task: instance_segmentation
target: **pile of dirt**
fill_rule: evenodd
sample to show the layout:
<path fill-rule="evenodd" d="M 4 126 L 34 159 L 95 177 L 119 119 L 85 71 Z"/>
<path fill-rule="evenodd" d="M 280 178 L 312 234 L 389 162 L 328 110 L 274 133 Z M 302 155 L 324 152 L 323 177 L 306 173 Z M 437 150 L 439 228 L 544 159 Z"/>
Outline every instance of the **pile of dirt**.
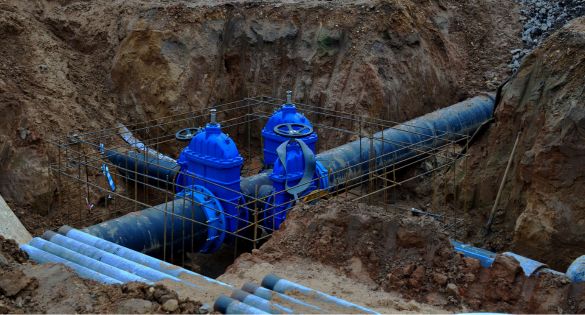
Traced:
<path fill-rule="evenodd" d="M 584 254 L 585 234 L 585 206 L 582 201 L 585 188 L 585 145 L 585 109 L 583 103 L 585 89 L 585 18 L 579 18 L 557 31 L 526 57 L 520 69 L 503 88 L 495 114 L 495 122 L 478 142 L 471 147 L 467 173 L 458 175 L 457 191 L 453 191 L 452 185 L 438 190 L 436 204 L 438 209 L 448 194 L 457 196 L 453 207 L 467 223 L 466 239 L 480 246 L 494 250 L 511 249 L 520 254 L 548 264 L 558 270 L 564 271 L 574 259 Z M 491 234 L 485 239 L 481 227 L 485 226 L 517 136 L 518 143 L 496 212 Z"/>
<path fill-rule="evenodd" d="M 418 302 L 437 306 L 449 310 L 461 310 L 536 313 L 585 312 L 585 286 L 573 285 L 564 275 L 545 273 L 530 277 L 525 276 L 518 262 L 511 257 L 498 255 L 491 268 L 482 268 L 478 260 L 464 257 L 454 251 L 440 223 L 429 217 L 409 216 L 383 208 L 334 200 L 312 206 L 299 206 L 290 212 L 284 226 L 265 244 L 251 255 L 238 260 L 260 260 L 272 263 L 293 261 L 304 258 L 330 266 L 357 280 L 369 278 L 386 291 L 397 292 Z M 236 261 L 235 266 L 241 265 L 242 261 Z"/>
<path fill-rule="evenodd" d="M 182 299 L 178 297 L 177 293 L 161 285 L 151 286 L 141 283 L 132 283 L 121 285 L 105 285 L 89 280 L 80 278 L 71 270 L 60 264 L 43 264 L 39 265 L 29 262 L 26 253 L 22 252 L 14 241 L 5 239 L 0 235 L 0 313 L 152 313 L 198 313 L 202 305 L 189 299 Z"/>
<path fill-rule="evenodd" d="M 78 214 L 81 204 L 66 204 L 68 190 L 59 190 L 46 165 L 56 161 L 56 148 L 47 142 L 56 136 L 110 128 L 118 121 L 129 124 L 193 110 L 254 95 L 284 96 L 285 90 L 294 90 L 295 100 L 335 111 L 360 112 L 366 116 L 403 121 L 451 104 L 483 90 L 494 88 L 510 72 L 507 68 L 508 51 L 520 44 L 517 8 L 513 1 L 488 0 L 484 1 L 462 0 L 332 1 L 298 0 L 280 3 L 251 1 L 158 1 L 150 0 L 115 2 L 105 0 L 35 1 L 5 0 L 0 3 L 0 114 L 0 192 L 29 230 L 35 234 L 66 224 L 73 224 L 70 213 Z M 338 126 L 336 121 L 318 122 L 356 130 L 359 126 Z M 93 215 L 74 219 L 90 225 Z M 342 143 L 348 139 L 330 138 L 330 142 Z"/>

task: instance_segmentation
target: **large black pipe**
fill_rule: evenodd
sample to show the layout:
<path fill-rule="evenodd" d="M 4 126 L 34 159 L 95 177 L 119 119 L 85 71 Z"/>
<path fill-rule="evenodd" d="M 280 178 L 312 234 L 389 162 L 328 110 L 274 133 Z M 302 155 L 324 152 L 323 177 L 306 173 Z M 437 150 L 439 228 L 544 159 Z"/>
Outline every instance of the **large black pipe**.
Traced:
<path fill-rule="evenodd" d="M 369 160 L 376 156 L 375 165 L 379 167 L 403 161 L 429 149 L 438 147 L 462 135 L 470 135 L 492 117 L 494 108 L 494 97 L 490 95 L 481 95 L 439 110 L 377 133 L 371 137 L 365 137 L 317 155 L 317 159 L 329 172 L 330 189 L 334 189 L 367 173 L 370 166 Z M 202 226 L 183 225 L 180 219 L 171 220 L 165 213 L 172 212 L 193 217 L 200 222 L 205 222 L 206 218 L 202 207 L 183 201 L 174 201 L 174 207 L 169 203 L 142 210 L 119 218 L 95 225 L 85 229 L 89 233 L 129 248 L 146 252 L 155 252 L 165 242 L 194 245 L 206 243 L 207 229 Z M 140 162 L 141 154 L 129 155 L 109 151 L 108 156 L 114 157 L 111 161 L 122 168 L 127 169 L 126 165 L 132 165 L 136 171 L 143 170 L 149 174 L 147 181 L 159 184 L 173 178 L 178 170 L 177 164 L 165 161 L 164 169 L 157 168 L 157 161 Z M 263 173 L 242 179 L 241 184 L 241 192 L 245 195 L 256 197 L 266 196 L 271 190 L 272 183 L 267 174 Z M 164 227 L 169 228 L 172 223 L 175 234 L 164 233 Z M 191 238 L 193 227 L 196 232 Z"/>

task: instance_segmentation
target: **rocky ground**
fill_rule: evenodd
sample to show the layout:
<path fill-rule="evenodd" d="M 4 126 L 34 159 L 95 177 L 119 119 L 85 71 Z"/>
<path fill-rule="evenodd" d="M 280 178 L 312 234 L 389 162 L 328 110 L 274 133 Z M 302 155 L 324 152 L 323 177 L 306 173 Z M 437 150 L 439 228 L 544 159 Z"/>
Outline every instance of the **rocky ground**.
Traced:
<path fill-rule="evenodd" d="M 79 278 L 74 272 L 60 264 L 45 264 L 39 265 L 29 262 L 26 254 L 18 249 L 18 245 L 13 240 L 6 240 L 0 235 L 0 313 L 59 313 L 63 314 L 84 313 L 122 313 L 127 314 L 142 313 L 198 313 L 202 304 L 189 299 L 182 299 L 174 292 L 161 285 L 153 286 L 136 283 L 131 283 L 123 285 L 105 285 L 89 280 Z"/>
<path fill-rule="evenodd" d="M 239 257 L 220 279 L 234 283 L 241 283 L 255 279 L 260 275 L 271 271 L 296 281 L 349 298 L 383 312 L 405 311 L 420 312 L 446 312 L 477 311 L 519 313 L 581 313 L 585 311 L 585 285 L 572 285 L 564 275 L 542 274 L 528 278 L 524 274 L 517 261 L 510 257 L 498 255 L 492 267 L 487 269 L 481 267 L 478 260 L 463 257 L 453 251 L 445 231 L 440 223 L 431 218 L 400 215 L 387 209 L 333 199 L 314 206 L 299 206 L 291 212 L 284 226 L 260 249 Z M 401 298 L 393 297 L 397 293 Z"/>
<path fill-rule="evenodd" d="M 534 0 L 516 0 L 522 6 L 520 19 L 523 23 L 522 39 L 523 47 L 511 51 L 513 57 L 510 66 L 516 72 L 524 57 L 543 41 L 548 36 L 571 20 L 578 17 L 585 15 L 585 0 L 564 0 L 556 1 Z"/>

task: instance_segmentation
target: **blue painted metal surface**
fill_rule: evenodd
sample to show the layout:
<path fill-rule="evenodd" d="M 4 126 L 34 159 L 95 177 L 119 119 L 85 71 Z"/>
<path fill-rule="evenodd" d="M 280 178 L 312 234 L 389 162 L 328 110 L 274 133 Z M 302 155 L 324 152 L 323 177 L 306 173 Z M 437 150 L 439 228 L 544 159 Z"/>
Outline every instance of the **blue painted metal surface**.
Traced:
<path fill-rule="evenodd" d="M 376 168 L 400 162 L 415 156 L 420 153 L 415 149 L 426 151 L 430 148 L 434 148 L 446 143 L 447 139 L 453 140 L 456 134 L 470 135 L 484 123 L 492 117 L 494 109 L 494 97 L 490 95 L 481 95 L 425 115 L 396 126 L 374 134 L 371 139 L 366 137 L 357 140 L 319 154 L 316 159 L 322 163 L 326 170 L 330 170 L 329 179 L 329 185 L 334 189 L 360 177 L 368 172 L 370 165 L 368 161 L 375 157 L 375 164 Z"/>
<path fill-rule="evenodd" d="M 585 282 L 585 255 L 579 257 L 571 264 L 567 270 L 566 274 L 571 281 L 579 283 L 580 282 Z"/>
<path fill-rule="evenodd" d="M 295 312 L 291 309 L 271 302 L 270 301 L 244 291 L 236 289 L 232 293 L 231 298 L 232 298 L 249 305 L 271 314 L 291 314 Z"/>
<path fill-rule="evenodd" d="M 225 212 L 221 203 L 214 195 L 213 193 L 203 186 L 194 185 L 190 186 L 176 195 L 180 198 L 186 197 L 199 204 L 206 218 L 205 222 L 209 225 L 207 229 L 207 237 L 205 242 L 199 250 L 201 253 L 211 253 L 217 251 L 222 246 L 226 236 L 227 222 L 229 219 L 229 213 Z"/>
<path fill-rule="evenodd" d="M 52 254 L 43 250 L 26 244 L 20 245 L 20 249 L 26 252 L 30 259 L 38 263 L 61 263 L 75 271 L 79 276 L 88 279 L 94 280 L 102 283 L 109 284 L 122 284 L 122 282 L 120 281 L 100 273 L 72 262 Z"/>
<path fill-rule="evenodd" d="M 238 207 L 242 197 L 240 191 L 240 177 L 243 160 L 234 141 L 226 134 L 222 132 L 220 124 L 212 121 L 206 125 L 205 129 L 192 138 L 189 144 L 181 153 L 178 160 L 181 170 L 177 178 L 178 191 L 184 187 L 198 185 L 206 188 L 220 201 L 225 217 L 225 231 L 235 232 L 240 225 L 239 217 L 247 218 L 247 210 L 243 207 Z M 213 244 L 207 248 L 213 248 Z"/>
<path fill-rule="evenodd" d="M 279 228 L 286 218 L 287 212 L 293 205 L 298 198 L 303 196 L 318 188 L 319 181 L 317 179 L 319 175 L 316 171 L 316 164 L 314 154 L 301 139 L 289 139 L 281 144 L 277 150 L 278 158 L 274 164 L 274 168 L 272 172 L 269 176 L 273 183 L 273 187 L 274 195 L 269 198 L 263 213 L 263 225 L 268 228 L 275 230 Z"/>
<path fill-rule="evenodd" d="M 264 164 L 265 168 L 271 168 L 278 157 L 277 158 L 276 148 L 289 139 L 274 132 L 274 128 L 278 125 L 283 124 L 303 124 L 312 127 L 311 123 L 303 114 L 298 112 L 295 105 L 293 104 L 289 93 L 287 103 L 282 105 L 280 109 L 274 112 L 272 116 L 268 120 L 262 131 L 263 144 Z M 301 138 L 314 153 L 316 153 L 316 144 L 318 137 L 316 133 L 311 133 L 309 136 Z"/>
<path fill-rule="evenodd" d="M 214 310 L 224 314 L 270 314 L 250 305 L 243 303 L 231 298 L 224 295 L 222 295 L 214 302 Z"/>
<path fill-rule="evenodd" d="M 328 174 L 327 189 L 335 190 L 347 183 L 357 179 L 367 173 L 370 158 L 376 156 L 375 166 L 379 167 L 402 161 L 417 154 L 416 148 L 441 146 L 446 141 L 432 137 L 437 136 L 447 137 L 446 132 L 471 135 L 475 130 L 492 117 L 494 106 L 494 98 L 490 95 L 482 95 L 420 117 L 373 135 L 372 139 L 363 138 L 317 155 L 317 169 L 322 174 Z M 88 232 L 130 248 L 145 252 L 161 247 L 164 237 L 163 228 L 164 214 L 161 210 L 164 204 L 88 228 Z M 206 186 L 219 199 L 235 200 L 240 191 L 246 196 L 260 198 L 268 196 L 274 190 L 270 177 L 270 171 L 243 179 L 240 183 L 238 174 L 238 184 L 227 196 Z M 207 228 L 194 226 L 203 230 L 187 240 L 186 244 L 195 243 L 200 249 L 208 237 Z M 179 200 L 170 209 L 176 213 L 184 213 L 188 212 Z M 198 207 L 195 212 L 199 220 L 206 219 L 205 213 Z M 230 151 L 228 158 L 236 158 L 235 150 L 223 148 L 219 151 Z M 182 228 L 174 230 L 179 232 L 176 238 L 167 237 L 166 240 L 181 240 Z M 205 133 L 201 133 L 191 140 L 202 145 L 205 141 L 194 141 L 199 137 L 203 137 Z M 221 203 L 226 213 L 237 213 L 232 209 L 226 209 L 225 203 Z M 238 215 L 243 218 L 247 215 L 247 211 L 239 211 Z M 189 150 L 195 151 L 200 150 L 204 151 L 209 149 L 195 147 Z M 154 171 L 149 173 L 157 176 L 166 172 Z M 117 221 L 114 228 L 107 227 L 113 221 Z M 228 167 L 236 167 L 238 163 L 234 162 Z M 231 222 L 227 225 L 232 228 L 236 225 Z M 127 159 L 119 159 L 124 164 Z M 373 148 L 370 155 L 370 143 Z M 185 231 L 191 231 L 190 225 Z M 174 246 L 175 250 L 182 247 Z M 229 171 L 230 176 L 236 176 Z"/>
<path fill-rule="evenodd" d="M 378 314 L 375 311 L 347 301 L 324 293 L 301 285 L 279 277 L 269 273 L 262 281 L 262 286 L 268 289 L 284 294 L 289 293 L 293 293 L 297 296 L 301 295 L 306 298 L 316 300 L 325 303 L 330 303 L 341 309 L 347 310 L 347 313 L 351 313 L 356 312 L 370 314 Z"/>
<path fill-rule="evenodd" d="M 152 282 L 138 276 L 88 257 L 56 244 L 52 243 L 40 238 L 36 237 L 28 244 L 31 246 L 37 248 L 82 266 L 86 268 L 105 275 L 121 282 L 131 282 L 135 281 L 148 283 L 152 283 Z"/>

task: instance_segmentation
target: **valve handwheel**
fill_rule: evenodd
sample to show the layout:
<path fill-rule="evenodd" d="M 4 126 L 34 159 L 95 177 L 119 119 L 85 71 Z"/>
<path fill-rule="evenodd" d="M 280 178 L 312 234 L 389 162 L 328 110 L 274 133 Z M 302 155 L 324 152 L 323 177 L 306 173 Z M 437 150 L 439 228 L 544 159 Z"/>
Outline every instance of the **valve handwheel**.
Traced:
<path fill-rule="evenodd" d="M 313 132 L 313 128 L 307 124 L 297 123 L 286 123 L 280 124 L 274 127 L 273 131 L 277 134 L 284 137 L 295 138 L 299 138 L 304 137 L 309 135 Z"/>
<path fill-rule="evenodd" d="M 175 134 L 175 138 L 179 141 L 190 141 L 200 130 L 200 128 L 196 127 L 191 127 L 189 128 L 185 128 L 180 130 Z"/>

